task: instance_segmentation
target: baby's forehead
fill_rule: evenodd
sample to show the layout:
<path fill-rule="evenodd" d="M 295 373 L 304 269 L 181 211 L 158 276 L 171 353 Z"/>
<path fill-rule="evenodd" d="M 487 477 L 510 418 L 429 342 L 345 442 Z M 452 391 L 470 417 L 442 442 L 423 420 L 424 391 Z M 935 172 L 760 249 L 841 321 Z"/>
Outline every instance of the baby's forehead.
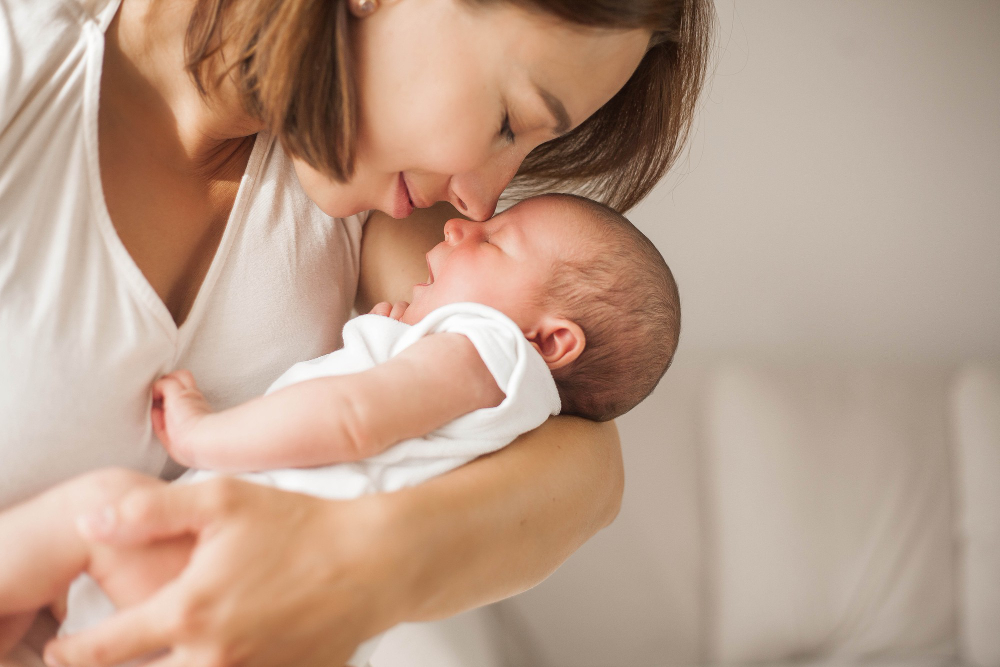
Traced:
<path fill-rule="evenodd" d="M 525 234 L 544 242 L 548 246 L 561 254 L 573 251 L 579 252 L 584 246 L 589 246 L 597 241 L 597 233 L 604 222 L 598 212 L 585 201 L 573 198 L 547 195 L 528 199 L 517 205 L 520 222 Z"/>
<path fill-rule="evenodd" d="M 515 208 L 520 209 L 523 214 L 532 216 L 539 215 L 557 216 L 562 218 L 573 219 L 584 217 L 592 218 L 596 215 L 588 201 L 581 198 L 557 194 L 547 194 L 528 198 L 518 203 Z"/>

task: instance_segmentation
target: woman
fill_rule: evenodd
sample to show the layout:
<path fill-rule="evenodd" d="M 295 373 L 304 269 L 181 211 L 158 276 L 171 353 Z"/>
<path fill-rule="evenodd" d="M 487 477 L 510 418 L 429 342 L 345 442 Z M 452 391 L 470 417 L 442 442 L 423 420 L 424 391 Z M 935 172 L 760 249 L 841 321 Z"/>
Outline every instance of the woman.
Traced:
<path fill-rule="evenodd" d="M 425 276 L 421 254 L 435 241 L 448 209 L 412 211 L 442 201 L 477 221 L 489 217 L 506 185 L 579 189 L 624 210 L 644 196 L 678 154 L 702 79 L 710 8 L 704 0 L 515 0 L 172 0 L 0 0 L 0 425 L 0 505 L 5 506 L 76 473 L 116 464 L 164 476 L 173 472 L 149 431 L 149 385 L 156 376 L 180 366 L 194 370 L 212 402 L 223 408 L 260 393 L 285 367 L 335 348 L 352 305 L 365 312 L 376 301 L 397 300 Z M 51 664 L 110 665 L 156 650 L 171 649 L 156 665 L 249 664 L 339 665 L 361 640 L 401 621 L 441 617 L 515 593 L 538 582 L 616 514 L 623 472 L 614 428 L 558 417 L 501 452 L 425 485 L 396 494 L 338 504 L 231 481 L 134 495 L 86 522 L 92 537 L 116 543 L 196 537 L 198 545 L 186 572 L 151 599 L 86 632 L 51 643 L 45 657 Z"/>

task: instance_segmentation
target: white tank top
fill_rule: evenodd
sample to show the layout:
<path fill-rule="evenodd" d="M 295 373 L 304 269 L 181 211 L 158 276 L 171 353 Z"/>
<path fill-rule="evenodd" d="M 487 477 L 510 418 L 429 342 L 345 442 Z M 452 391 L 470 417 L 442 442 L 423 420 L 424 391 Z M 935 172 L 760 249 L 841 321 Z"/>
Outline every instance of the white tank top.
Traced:
<path fill-rule="evenodd" d="M 324 215 L 304 194 L 279 143 L 262 134 L 257 138 L 221 243 L 185 323 L 179 328 L 120 242 L 104 204 L 97 150 L 97 115 L 105 30 L 117 10 L 119 0 L 0 0 L 0 509 L 76 474 L 102 466 L 124 466 L 156 475 L 164 473 L 168 458 L 149 427 L 150 385 L 159 375 L 177 368 L 191 368 L 209 399 L 218 407 L 230 406 L 261 393 L 293 363 L 327 353 L 340 346 L 340 330 L 350 315 L 357 285 L 360 240 L 365 214 L 337 220 Z"/>

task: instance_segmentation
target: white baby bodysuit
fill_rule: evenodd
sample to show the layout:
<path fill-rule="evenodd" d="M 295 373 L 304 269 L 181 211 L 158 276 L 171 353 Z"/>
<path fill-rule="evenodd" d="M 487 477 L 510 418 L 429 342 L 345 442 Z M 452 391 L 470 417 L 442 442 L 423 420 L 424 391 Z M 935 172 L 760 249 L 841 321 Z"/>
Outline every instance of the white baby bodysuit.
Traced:
<path fill-rule="evenodd" d="M 469 338 L 506 397 L 498 406 L 469 413 L 422 437 L 403 441 L 381 454 L 361 461 L 313 468 L 271 470 L 238 476 L 243 479 L 278 488 L 333 499 L 351 499 L 367 493 L 389 492 L 416 485 L 502 447 L 559 412 L 560 402 L 556 385 L 545 362 L 513 321 L 497 310 L 477 303 L 457 303 L 438 308 L 413 326 L 380 315 L 363 315 L 348 322 L 343 331 L 344 347 L 325 356 L 293 366 L 271 385 L 267 393 L 310 379 L 363 372 L 395 356 L 424 336 L 436 333 L 459 333 Z M 211 471 L 200 470 L 187 472 L 180 481 L 194 483 L 221 475 Z M 386 418 L 392 417 L 392 406 L 386 406 Z"/>
<path fill-rule="evenodd" d="M 437 309 L 413 326 L 379 315 L 363 315 L 348 322 L 343 331 L 344 347 L 328 355 L 294 365 L 270 386 L 267 394 L 308 379 L 362 372 L 395 356 L 421 338 L 434 333 L 458 333 L 469 337 L 506 398 L 499 405 L 467 414 L 422 437 L 403 441 L 381 454 L 361 461 L 313 468 L 272 470 L 237 475 L 242 479 L 278 488 L 333 499 L 350 499 L 369 493 L 394 491 L 423 482 L 488 453 L 496 451 L 560 411 L 560 400 L 555 383 L 546 363 L 512 320 L 497 310 L 477 303 L 456 303 Z M 71 587 L 68 616 L 60 633 L 76 632 L 97 622 L 114 608 L 90 577 L 82 576 Z M 196 483 L 221 475 L 208 470 L 191 470 L 179 479 L 180 483 Z M 374 639 L 362 645 L 349 664 L 364 665 L 376 646 Z M 393 406 L 386 406 L 387 416 L 391 417 Z"/>

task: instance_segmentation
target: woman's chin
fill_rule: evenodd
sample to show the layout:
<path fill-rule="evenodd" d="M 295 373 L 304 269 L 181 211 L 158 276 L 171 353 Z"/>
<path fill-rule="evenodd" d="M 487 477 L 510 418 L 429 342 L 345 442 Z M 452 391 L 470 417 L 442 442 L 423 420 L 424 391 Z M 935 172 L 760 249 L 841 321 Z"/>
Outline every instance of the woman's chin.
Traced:
<path fill-rule="evenodd" d="M 345 206 L 343 201 L 321 205 L 317 204 L 322 211 L 327 215 L 333 218 L 345 218 L 372 210 L 379 210 L 375 207 L 371 207 L 360 204 Z"/>

